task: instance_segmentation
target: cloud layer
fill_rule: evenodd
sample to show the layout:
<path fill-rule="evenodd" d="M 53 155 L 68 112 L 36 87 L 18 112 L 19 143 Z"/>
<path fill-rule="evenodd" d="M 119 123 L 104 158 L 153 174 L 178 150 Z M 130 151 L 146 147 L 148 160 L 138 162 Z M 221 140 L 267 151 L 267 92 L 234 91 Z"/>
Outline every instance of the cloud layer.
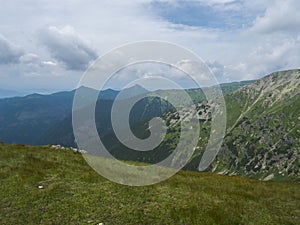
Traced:
<path fill-rule="evenodd" d="M 77 33 L 75 31 L 72 27 L 68 26 L 58 29 L 55 25 L 47 28 L 40 31 L 39 36 L 42 43 L 47 47 L 51 54 L 57 61 L 61 62 L 65 65 L 67 69 L 74 70 L 85 70 L 91 61 L 97 58 L 98 55 L 96 51 Z"/>
<path fill-rule="evenodd" d="M 263 15 L 256 18 L 254 22 L 254 26 L 251 29 L 254 31 L 260 32 L 266 34 L 275 33 L 275 32 L 299 34 L 300 28 L 300 16 L 299 11 L 300 5 L 300 1 L 296 0 L 286 0 L 284 1 L 273 1 L 273 4 L 270 4 L 270 7 L 268 7 Z"/>
<path fill-rule="evenodd" d="M 15 63 L 19 62 L 20 57 L 24 54 L 23 50 L 21 48 L 14 44 L 9 41 L 0 34 L 0 64 L 8 64 Z"/>
<path fill-rule="evenodd" d="M 13 87 L 19 84 L 27 87 L 38 86 L 57 89 L 63 88 L 68 89 L 74 88 L 89 64 L 100 55 L 118 46 L 131 42 L 145 40 L 158 40 L 172 42 L 188 48 L 201 57 L 212 68 L 220 82 L 227 82 L 236 80 L 255 79 L 277 70 L 300 68 L 300 2 L 296 0 L 202 0 L 193 1 L 163 0 L 101 1 L 93 0 L 87 2 L 68 0 L 62 2 L 57 0 L 49 1 L 28 0 L 14 4 L 8 1 L 2 3 L 0 10 L 0 51 L 0 85 Z"/>

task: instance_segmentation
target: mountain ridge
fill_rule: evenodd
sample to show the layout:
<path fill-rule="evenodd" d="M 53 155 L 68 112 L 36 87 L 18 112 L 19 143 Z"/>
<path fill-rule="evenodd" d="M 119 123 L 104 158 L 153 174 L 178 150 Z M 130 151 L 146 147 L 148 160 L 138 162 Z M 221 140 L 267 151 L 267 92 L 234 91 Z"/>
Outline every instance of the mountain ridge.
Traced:
<path fill-rule="evenodd" d="M 241 88 L 232 93 L 225 96 L 227 108 L 227 129 L 223 143 L 219 153 L 207 171 L 231 175 L 237 175 L 251 177 L 260 179 L 293 180 L 300 180 L 300 122 L 300 95 L 299 97 L 300 70 L 291 70 L 274 73 Z M 165 157 L 169 155 L 177 142 L 180 129 L 178 124 L 181 119 L 176 112 L 170 112 L 162 117 L 170 127 L 163 144 L 150 154 L 142 153 L 136 153 L 129 150 L 119 142 L 115 136 L 107 137 L 106 146 L 118 159 L 143 161 L 153 163 L 161 160 L 161 154 Z M 214 102 L 205 102 L 196 104 L 201 128 L 199 142 L 195 150 L 193 157 L 184 169 L 197 171 L 199 163 L 208 141 L 211 130 L 211 114 L 215 107 Z M 131 129 L 142 132 L 142 127 L 147 128 L 147 122 Z M 190 113 L 187 107 L 184 118 L 189 118 Z M 147 136 L 145 131 L 141 136 Z M 128 150 L 130 154 L 125 153 Z"/>
<path fill-rule="evenodd" d="M 207 171 L 231 175 L 239 175 L 262 179 L 277 179 L 298 180 L 300 176 L 300 142 L 299 137 L 300 129 L 299 124 L 300 99 L 299 95 L 300 85 L 300 69 L 276 72 L 256 81 L 241 83 L 225 84 L 220 86 L 226 93 L 225 97 L 227 109 L 227 131 L 220 151 L 215 160 Z M 164 141 L 157 150 L 146 153 L 137 153 L 123 146 L 114 135 L 110 122 L 110 110 L 113 101 L 109 99 L 98 100 L 97 127 L 104 125 L 105 131 L 98 130 L 106 145 L 116 158 L 123 160 L 140 161 L 150 163 L 156 162 L 170 154 L 177 142 L 180 129 L 178 123 L 181 118 L 163 101 L 149 98 L 140 102 L 133 111 L 131 126 L 132 131 L 140 138 L 148 137 L 148 121 L 154 116 L 162 116 L 168 125 L 169 129 Z M 39 99 L 40 95 L 23 98 L 28 101 L 23 103 L 24 107 L 34 108 L 36 114 L 45 116 L 40 118 L 41 124 L 46 122 L 47 127 L 34 131 L 43 136 L 37 136 L 31 143 L 36 144 L 59 144 L 76 147 L 75 139 L 73 134 L 71 114 L 72 102 L 72 92 L 66 92 L 64 96 L 69 102 L 69 106 L 65 104 L 63 98 L 55 99 L 60 93 L 42 97 L 52 100 L 52 107 L 58 107 L 62 112 L 50 111 L 49 114 L 43 115 L 42 111 L 37 110 L 37 106 L 42 107 L 34 100 Z M 203 93 L 197 89 L 186 90 L 194 100 L 198 112 L 201 129 L 199 141 L 192 158 L 184 169 L 189 170 L 198 170 L 199 162 L 204 151 L 211 132 L 211 114 L 215 107 L 214 102 L 207 102 Z M 22 121 L 30 121 L 29 125 L 23 124 L 24 130 L 19 133 L 24 134 L 35 130 L 35 124 L 39 124 L 34 115 L 24 112 L 19 113 L 15 107 L 16 119 Z M 0 111 L 0 119 L 9 125 L 15 122 L 14 118 L 10 121 L 4 121 L 5 116 Z M 8 132 L 14 133 L 16 127 L 12 126 Z M 187 109 L 184 117 L 189 118 L 189 110 Z M 165 90 L 176 95 L 176 90 Z M 4 129 L 0 130 L 0 138 L 3 133 Z M 57 118 L 64 113 L 63 119 Z M 29 140 L 25 135 L 22 140 Z M 113 91 L 113 99 L 117 93 Z M 54 114 L 58 117 L 50 119 Z M 89 99 L 87 94 L 84 98 Z M 9 100 L 3 100 L 0 104 L 4 102 Z M 14 104 L 9 106 L 14 108 Z"/>
<path fill-rule="evenodd" d="M 4 99 L 0 99 L 0 140 L 9 143 L 15 143 L 37 145 L 50 144 L 44 136 L 49 133 L 50 130 L 67 120 L 71 121 L 70 117 L 72 112 L 73 99 L 76 89 L 70 91 L 65 91 L 54 93 L 49 95 L 37 94 L 33 94 L 22 97 L 16 97 Z M 109 89 L 99 92 L 99 99 L 106 101 L 113 101 L 120 92 L 116 90 Z M 98 93 L 98 91 L 87 87 L 80 87 L 85 89 L 81 94 L 83 106 L 90 104 L 91 100 L 89 96 L 93 96 Z M 131 88 L 126 89 L 121 99 L 125 99 L 142 93 L 143 94 L 148 90 L 135 86 L 133 92 Z M 191 90 L 189 94 L 196 101 L 202 101 L 204 98 L 203 93 L 199 92 L 199 90 Z M 239 88 L 241 84 L 234 83 L 231 87 L 226 84 L 225 91 L 230 92 Z M 69 132 L 72 132 L 71 123 L 70 121 L 69 124 L 70 130 L 65 134 L 68 140 L 70 136 Z M 66 142 L 67 146 L 73 145 L 73 142 Z M 53 140 L 53 144 L 63 144 Z M 172 90 L 176 92 L 178 90 Z"/>

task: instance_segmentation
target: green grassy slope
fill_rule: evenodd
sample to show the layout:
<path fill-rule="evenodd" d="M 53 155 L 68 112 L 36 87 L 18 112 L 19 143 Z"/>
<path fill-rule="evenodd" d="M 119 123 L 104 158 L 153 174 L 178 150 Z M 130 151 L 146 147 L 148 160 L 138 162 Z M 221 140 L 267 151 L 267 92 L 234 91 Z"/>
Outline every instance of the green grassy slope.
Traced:
<path fill-rule="evenodd" d="M 265 182 L 237 177 L 230 177 L 208 173 L 180 172 L 168 180 L 159 184 L 145 187 L 132 187 L 115 184 L 101 177 L 90 168 L 83 159 L 81 155 L 68 150 L 54 150 L 47 147 L 32 147 L 20 145 L 12 145 L 0 144 L 0 224 L 95 224 L 103 221 L 106 225 L 113 224 L 297 224 L 300 220 L 300 184 L 295 182 L 275 182 L 271 181 Z M 38 189 L 38 185 L 43 185 L 44 189 Z"/>

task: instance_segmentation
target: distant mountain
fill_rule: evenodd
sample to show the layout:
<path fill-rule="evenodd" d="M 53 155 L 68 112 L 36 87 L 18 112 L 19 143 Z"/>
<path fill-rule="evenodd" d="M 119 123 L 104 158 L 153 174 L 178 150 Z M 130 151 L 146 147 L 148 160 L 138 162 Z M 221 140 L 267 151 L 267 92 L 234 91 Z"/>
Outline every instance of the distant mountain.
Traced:
<path fill-rule="evenodd" d="M 74 95 L 76 90 L 70 91 L 60 92 L 48 95 L 33 94 L 23 97 L 17 97 L 0 99 L 0 141 L 11 143 L 18 143 L 36 145 L 48 143 L 44 135 L 47 134 L 56 127 L 57 127 L 59 131 L 64 128 L 59 128 L 57 124 L 64 122 L 67 117 L 71 115 Z M 85 106 L 91 103 L 90 96 L 94 95 L 97 90 L 85 87 L 80 87 L 81 91 L 82 102 L 81 107 Z M 99 99 L 106 101 L 113 101 L 119 92 L 119 91 L 109 89 L 99 92 Z M 125 90 L 125 94 L 124 97 L 129 96 L 134 96 L 136 92 L 138 94 L 145 91 L 145 89 L 136 86 Z"/>
<path fill-rule="evenodd" d="M 0 88 L 0 99 L 6 98 L 21 97 L 22 97 L 33 94 L 49 95 L 53 93 L 55 93 L 55 91 L 47 89 L 42 89 L 38 88 L 27 90 L 12 90 L 4 88 Z"/>
<path fill-rule="evenodd" d="M 131 98 L 135 96 L 142 95 L 146 93 L 149 93 L 149 91 L 141 86 L 136 84 L 136 85 L 130 87 L 123 90 L 122 91 L 120 98 L 122 99 Z"/>
<path fill-rule="evenodd" d="M 49 95 L 34 94 L 23 97 L 17 97 L 4 99 L 0 99 L 0 141 L 11 143 L 18 143 L 34 145 L 46 144 L 51 143 L 56 144 L 60 143 L 69 146 L 74 146 L 74 136 L 72 130 L 71 115 L 72 107 L 75 90 L 71 91 L 60 92 Z M 99 120 L 110 121 L 108 117 L 112 103 L 120 91 L 109 89 L 99 92 L 99 97 L 98 108 L 102 108 L 99 116 Z M 149 91 L 140 86 L 136 85 L 123 91 L 121 99 L 125 100 L 132 97 L 149 92 Z M 94 96 L 97 91 L 91 88 L 85 87 L 79 87 L 82 94 L 82 107 L 89 105 L 92 102 L 90 96 Z M 224 93 L 230 93 L 249 82 L 235 82 L 230 84 L 220 84 Z M 199 102 L 204 101 L 205 97 L 201 89 L 191 89 L 187 91 L 195 102 Z M 108 125 L 107 128 L 102 134 L 107 133 L 111 130 Z M 135 108 L 144 111 L 144 110 L 141 105 Z M 149 102 L 144 102 L 145 106 L 150 107 Z M 157 115 L 158 111 L 154 110 L 152 115 Z M 144 119 L 149 117 L 149 113 L 144 115 Z M 151 101 L 156 105 L 156 101 Z M 101 112 L 105 114 L 100 116 Z M 142 117 L 138 116 L 136 120 Z M 138 115 L 137 111 L 134 115 Z M 176 93 L 177 90 L 172 90 Z"/>
<path fill-rule="evenodd" d="M 165 101 L 158 98 L 145 98 L 135 104 L 135 105 L 131 111 L 130 116 L 130 124 L 133 125 L 142 121 L 147 121 L 154 117 L 160 116 L 172 109 L 172 105 L 169 104 Z M 72 115 L 70 114 L 62 121 L 61 121 L 44 133 L 43 137 L 40 139 L 42 144 L 58 144 L 66 146 L 76 147 L 75 138 L 73 133 L 72 120 Z M 95 118 L 99 136 L 103 137 L 113 132 L 111 121 L 111 112 L 114 101 L 110 100 L 105 100 L 99 99 L 96 104 L 96 109 Z M 126 99 L 122 99 L 120 104 L 124 104 L 124 107 L 129 104 L 127 102 L 131 100 L 131 97 Z M 87 108 L 81 108 L 83 114 Z"/>
<path fill-rule="evenodd" d="M 111 109 L 113 101 L 108 101 L 113 99 L 108 97 L 108 93 L 112 96 L 116 97 L 119 92 L 109 89 L 102 94 L 100 94 L 100 98 L 96 106 L 96 121 L 98 129 L 98 132 L 105 142 L 112 146 L 118 147 L 118 140 L 114 139 L 113 135 L 109 135 L 113 132 L 111 125 Z M 145 98 L 133 107 L 131 114 L 130 121 L 130 125 L 137 127 L 146 121 L 157 116 L 161 116 L 172 109 L 171 105 L 156 98 Z M 65 119 L 58 123 L 46 132 L 43 138 L 41 139 L 43 144 L 49 143 L 75 147 L 74 137 L 72 125 L 72 116 L 68 115 Z M 136 85 L 122 91 L 121 100 L 125 107 L 126 101 L 132 97 L 149 93 L 149 91 L 138 85 Z M 221 87 L 224 93 L 230 93 L 242 86 L 254 81 L 246 81 L 244 82 L 233 82 L 232 85 L 228 84 L 221 84 Z M 202 89 L 188 89 L 187 92 L 195 102 L 201 102 L 206 99 Z M 181 96 L 176 94 L 179 90 L 162 90 L 158 91 L 153 91 L 160 93 L 167 92 L 173 96 Z M 183 101 L 178 98 L 177 102 L 181 103 Z M 216 87 L 212 87 L 210 89 L 212 90 Z M 121 147 L 124 149 L 127 147 Z"/>
<path fill-rule="evenodd" d="M 105 91 L 101 91 L 99 95 L 99 98 L 105 100 L 114 100 L 118 94 L 119 92 L 119 91 L 111 89 L 106 89 Z"/>
<path fill-rule="evenodd" d="M 23 97 L 18 97 L 3 99 L 0 100 L 0 140 L 5 142 L 12 143 L 39 144 L 39 140 L 46 131 L 56 123 L 60 121 L 65 117 L 70 114 L 70 110 L 72 107 L 72 103 L 74 92 L 61 92 L 50 95 L 46 95 L 34 94 Z"/>
<path fill-rule="evenodd" d="M 29 93 L 23 92 L 12 90 L 4 89 L 0 89 L 0 99 L 4 98 L 8 98 L 20 96 L 24 96 Z"/>

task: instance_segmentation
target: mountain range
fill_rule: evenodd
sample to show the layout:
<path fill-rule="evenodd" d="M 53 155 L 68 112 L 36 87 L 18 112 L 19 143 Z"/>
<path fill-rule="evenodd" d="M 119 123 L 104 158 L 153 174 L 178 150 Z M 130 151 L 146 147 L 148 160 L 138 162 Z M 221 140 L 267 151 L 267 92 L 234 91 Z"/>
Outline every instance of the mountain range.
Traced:
<path fill-rule="evenodd" d="M 26 92 L 21 92 L 13 90 L 5 89 L 0 89 L 0 99 L 5 98 L 7 98 L 19 96 L 25 96 L 26 94 Z"/>
<path fill-rule="evenodd" d="M 271 179 L 282 180 L 299 180 L 300 174 L 300 70 L 291 70 L 273 73 L 259 80 L 244 86 L 233 92 L 225 95 L 226 106 L 227 110 L 227 128 L 224 140 L 219 153 L 207 171 L 223 174 L 244 176 L 267 180 Z M 137 152 L 129 149 L 120 143 L 114 134 L 107 135 L 103 140 L 106 144 L 106 146 L 115 157 L 125 160 L 134 160 L 154 163 L 160 161 L 172 153 L 178 142 L 180 131 L 180 122 L 184 117 L 185 121 L 191 113 L 188 107 L 183 110 L 185 114 L 182 119 L 178 116 L 178 112 L 169 112 L 162 116 L 168 125 L 168 131 L 162 144 L 152 151 L 148 152 Z M 196 104 L 201 128 L 199 141 L 192 158 L 184 169 L 191 170 L 198 170 L 200 160 L 207 145 L 211 132 L 211 115 L 214 108 L 214 102 L 203 101 Z M 149 136 L 148 129 L 148 123 L 144 122 L 132 127 L 134 133 L 139 133 L 140 137 L 145 138 Z"/>
<path fill-rule="evenodd" d="M 227 128 L 225 137 L 220 151 L 213 163 L 207 170 L 212 172 L 231 175 L 239 175 L 262 179 L 293 180 L 299 180 L 300 174 L 300 83 L 300 69 L 273 73 L 259 80 L 221 84 L 222 90 L 225 96 L 227 111 Z M 11 143 L 18 143 L 35 145 L 58 144 L 71 147 L 77 147 L 72 128 L 72 106 L 75 90 L 66 92 L 61 92 L 49 95 L 34 94 L 23 97 L 0 99 L 0 141 Z M 155 97 L 145 98 L 137 103 L 132 110 L 130 116 L 130 125 L 134 134 L 140 138 L 145 138 L 149 136 L 148 121 L 154 117 L 161 116 L 166 122 L 168 130 L 164 140 L 155 150 L 147 152 L 140 152 L 134 151 L 121 144 L 114 134 L 111 124 L 111 107 L 119 91 L 108 89 L 100 93 L 96 106 L 96 122 L 99 135 L 111 153 L 119 159 L 145 162 L 150 163 L 157 162 L 172 153 L 177 144 L 180 130 L 178 113 L 174 111 L 174 107 L 166 101 Z M 186 92 L 191 96 L 199 114 L 200 128 L 200 138 L 193 156 L 184 169 L 189 170 L 198 170 L 199 163 L 210 136 L 211 128 L 211 115 L 214 103 L 213 101 L 206 101 L 205 95 L 201 89 L 190 89 Z M 124 104 L 132 98 L 150 92 L 139 85 L 124 90 L 125 96 L 120 101 Z M 83 101 L 87 106 L 91 103 L 89 97 L 95 90 L 85 87 L 80 87 L 83 92 Z M 166 92 L 175 92 L 178 90 L 158 90 L 157 93 Z M 183 105 L 183 108 L 188 115 L 188 107 Z"/>
<path fill-rule="evenodd" d="M 62 144 L 68 146 L 74 146 L 74 140 L 71 121 L 72 121 L 72 107 L 75 90 L 60 92 L 48 95 L 33 94 L 23 97 L 17 97 L 0 99 L 0 141 L 8 143 L 15 143 L 35 145 L 54 144 Z M 100 120 L 109 121 L 110 110 L 114 100 L 120 91 L 109 89 L 100 92 L 97 104 L 98 113 Z M 149 92 L 149 91 L 140 86 L 136 85 L 122 91 L 122 96 L 123 100 Z M 91 104 L 90 96 L 93 96 L 97 90 L 85 87 L 80 87 L 83 106 Z M 248 83 L 249 82 L 235 82 L 228 84 L 222 84 L 221 86 L 225 93 L 229 93 Z M 204 95 L 200 88 L 188 90 L 194 100 L 198 102 L 204 100 Z M 155 111 L 153 114 L 158 115 Z M 104 113 L 106 115 L 100 115 Z"/>

